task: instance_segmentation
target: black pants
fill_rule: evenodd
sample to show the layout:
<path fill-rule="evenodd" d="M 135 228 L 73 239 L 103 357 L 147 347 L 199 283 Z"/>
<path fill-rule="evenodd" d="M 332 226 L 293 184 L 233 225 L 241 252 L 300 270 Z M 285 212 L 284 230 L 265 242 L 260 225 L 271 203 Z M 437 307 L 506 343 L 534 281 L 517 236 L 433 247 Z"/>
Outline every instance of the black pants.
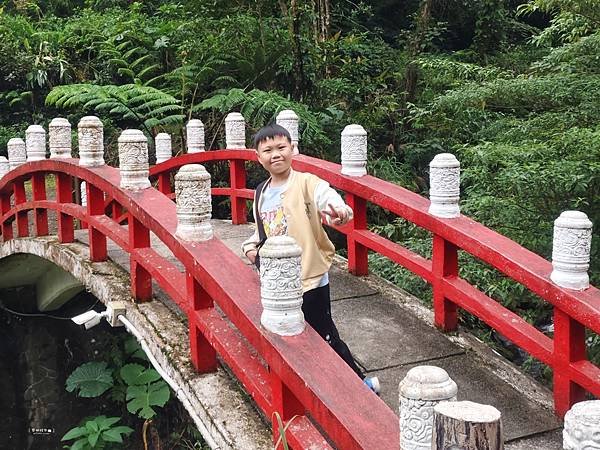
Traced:
<path fill-rule="evenodd" d="M 318 333 L 350 367 L 363 380 L 364 375 L 356 363 L 347 345 L 341 339 L 331 316 L 331 311 L 330 288 L 328 283 L 327 285 L 305 292 L 303 296 L 303 302 L 302 309 L 305 319 Z"/>

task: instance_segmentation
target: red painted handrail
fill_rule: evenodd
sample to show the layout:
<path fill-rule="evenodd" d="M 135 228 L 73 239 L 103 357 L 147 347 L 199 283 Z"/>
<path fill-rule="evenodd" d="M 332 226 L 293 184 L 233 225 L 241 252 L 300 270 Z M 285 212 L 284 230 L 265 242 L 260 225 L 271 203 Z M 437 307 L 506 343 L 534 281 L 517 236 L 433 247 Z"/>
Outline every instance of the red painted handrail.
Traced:
<path fill-rule="evenodd" d="M 349 271 L 357 275 L 365 275 L 368 271 L 367 250 L 374 251 L 405 267 L 433 285 L 434 318 L 436 326 L 445 331 L 455 330 L 457 326 L 457 307 L 463 308 L 497 330 L 528 353 L 553 368 L 555 411 L 562 417 L 573 403 L 585 399 L 585 390 L 600 398 L 600 369 L 586 359 L 585 328 L 600 334 L 600 291 L 593 286 L 583 291 L 574 291 L 555 285 L 549 278 L 552 268 L 551 263 L 516 243 L 463 215 L 454 219 L 440 219 L 428 213 L 430 201 L 404 188 L 368 175 L 357 178 L 341 175 L 341 165 L 301 155 L 294 157 L 293 166 L 296 170 L 314 173 L 335 187 L 346 192 L 346 201 L 354 208 L 355 218 L 351 223 L 338 229 L 347 235 Z M 507 309 L 460 277 L 458 273 L 458 252 L 459 248 L 490 265 L 524 286 L 554 306 L 554 339 L 548 337 L 516 314 Z M 368 230 L 366 212 L 367 202 L 377 205 L 433 233 L 433 257 L 429 260 Z M 172 171 L 184 164 L 223 160 L 230 160 L 231 174 L 238 182 L 229 188 L 213 189 L 213 194 L 230 195 L 237 200 L 252 198 L 242 182 L 246 177 L 235 171 L 244 171 L 244 161 L 256 161 L 255 151 L 251 150 L 218 150 L 180 156 L 153 167 L 149 173 L 163 180 L 161 188 L 167 185 L 165 181 Z M 231 210 L 233 223 L 245 223 L 245 216 L 239 215 L 240 207 Z"/>
<path fill-rule="evenodd" d="M 285 421 L 297 415 L 286 433 L 294 449 L 316 444 L 321 448 L 331 448 L 316 428 L 322 429 L 328 441 L 341 449 L 396 449 L 399 442 L 398 420 L 395 414 L 365 386 L 312 328 L 296 337 L 279 337 L 260 328 L 260 289 L 257 275 L 217 238 L 201 243 L 184 242 L 175 237 L 177 222 L 175 204 L 166 196 L 152 188 L 134 192 L 121 189 L 119 170 L 106 166 L 92 168 L 80 167 L 75 159 L 37 161 L 19 166 L 0 179 L 1 232 L 5 241 L 12 239 L 15 229 L 19 237 L 29 236 L 28 212 L 33 211 L 36 236 L 48 234 L 48 210 L 58 211 L 58 241 L 65 243 L 74 241 L 74 218 L 87 224 L 91 261 L 107 260 L 107 238 L 130 254 L 132 296 L 138 301 L 151 300 L 153 279 L 177 302 L 189 318 L 191 359 L 198 371 L 207 372 L 217 369 L 217 352 L 244 385 L 248 392 L 269 418 L 277 411 Z M 184 273 L 150 247 L 150 231 L 160 239 L 185 268 Z M 72 190 L 74 177 L 86 181 L 87 207 L 73 203 Z M 127 228 L 120 225 L 118 217 L 112 218 L 105 215 L 106 198 L 111 198 L 121 210 L 127 210 Z M 56 176 L 56 201 L 46 199 L 46 177 L 49 173 Z M 25 182 L 32 179 L 33 199 L 26 198 Z M 238 189 L 243 189 L 243 176 L 238 176 Z M 225 314 L 225 318 L 214 308 L 213 301 Z M 240 215 L 244 208 L 233 209 Z M 228 320 L 236 326 L 232 329 Z"/>

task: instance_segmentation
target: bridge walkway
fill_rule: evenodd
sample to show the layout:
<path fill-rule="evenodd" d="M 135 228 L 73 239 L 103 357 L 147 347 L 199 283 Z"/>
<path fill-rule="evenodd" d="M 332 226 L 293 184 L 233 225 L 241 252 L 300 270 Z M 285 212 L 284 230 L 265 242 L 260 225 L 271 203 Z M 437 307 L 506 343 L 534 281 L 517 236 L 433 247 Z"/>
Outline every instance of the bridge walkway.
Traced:
<path fill-rule="evenodd" d="M 458 385 L 458 399 L 493 405 L 502 412 L 507 450 L 551 450 L 563 448 L 560 421 L 556 419 L 551 409 L 552 393 L 522 374 L 483 344 L 466 334 L 444 335 L 434 328 L 432 315 L 418 300 L 375 276 L 357 278 L 347 272 L 344 261 L 339 257 L 330 272 L 332 291 L 332 313 L 342 336 L 349 346 L 358 362 L 368 374 L 378 376 L 382 385 L 381 399 L 398 415 L 398 385 L 411 367 L 427 364 L 443 367 Z M 252 231 L 252 225 L 233 225 L 226 221 L 212 220 L 215 235 L 241 257 L 240 244 Z M 108 246 L 109 258 L 129 272 L 129 255 L 109 241 Z M 184 269 L 167 248 L 153 235 L 151 247 Z M 173 309 L 178 307 L 155 284 L 154 291 L 156 296 Z M 76 239 L 87 244 L 88 234 L 84 229 L 76 232 Z"/>

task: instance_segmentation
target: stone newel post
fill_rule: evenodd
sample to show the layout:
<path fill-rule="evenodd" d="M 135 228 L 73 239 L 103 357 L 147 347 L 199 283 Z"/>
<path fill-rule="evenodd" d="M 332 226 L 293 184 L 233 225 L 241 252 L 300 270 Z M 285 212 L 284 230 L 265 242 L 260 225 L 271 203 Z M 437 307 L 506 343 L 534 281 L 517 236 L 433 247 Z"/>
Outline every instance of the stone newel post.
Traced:
<path fill-rule="evenodd" d="M 447 153 L 442 153 L 435 156 L 430 165 L 430 203 L 429 213 L 435 216 L 443 218 L 454 218 L 460 216 L 459 202 L 460 192 L 460 164 L 454 155 Z"/>
<path fill-rule="evenodd" d="M 27 161 L 34 161 L 46 159 L 46 134 L 44 128 L 39 125 L 30 125 L 26 131 L 26 140 L 25 138 L 26 145 Z"/>
<path fill-rule="evenodd" d="M 299 119 L 295 112 L 291 110 L 283 110 L 279 112 L 276 118 L 276 123 L 289 131 L 291 137 L 293 150 L 293 154 L 299 154 Z"/>
<path fill-rule="evenodd" d="M 225 121 L 226 147 L 228 149 L 246 149 L 245 134 L 245 119 L 240 113 L 232 112 L 227 115 Z"/>
<path fill-rule="evenodd" d="M 367 160 L 367 133 L 361 125 L 353 124 L 345 127 L 341 134 L 341 162 L 342 166 L 341 173 L 350 176 L 363 176 L 367 174 L 366 168 Z"/>
<path fill-rule="evenodd" d="M 172 147 L 171 138 L 169 134 L 165 133 L 160 133 L 156 135 L 155 140 L 156 163 L 158 164 L 164 162 L 172 157 Z"/>
<path fill-rule="evenodd" d="M 288 236 L 275 236 L 268 239 L 260 251 L 261 300 L 263 307 L 263 312 L 261 316 L 261 325 L 273 333 L 284 336 L 291 336 L 301 334 L 305 327 L 304 315 L 301 309 L 303 300 L 302 294 L 301 269 L 300 263 L 301 259 L 301 249 L 296 243 L 294 239 Z"/>
<path fill-rule="evenodd" d="M 3 156 L 0 156 L 0 178 L 10 171 L 10 167 L 9 162 L 7 158 Z"/>
<path fill-rule="evenodd" d="M 85 116 L 78 122 L 78 137 L 79 155 L 80 159 L 79 164 L 82 166 L 93 167 L 105 165 L 104 157 L 103 130 L 103 125 L 99 118 L 94 116 Z"/>
<path fill-rule="evenodd" d="M 205 151 L 205 140 L 204 125 L 201 120 L 197 119 L 190 119 L 186 126 L 186 131 L 187 153 L 196 153 Z"/>
<path fill-rule="evenodd" d="M 211 239 L 213 236 L 212 226 L 210 222 L 212 210 L 211 195 L 211 176 L 201 164 L 189 164 L 181 167 L 175 177 L 176 209 L 178 222 L 176 232 L 176 236 L 182 240 L 191 241 L 205 241 Z"/>
<path fill-rule="evenodd" d="M 118 140 L 119 166 L 121 178 L 120 183 L 120 187 L 125 189 L 136 190 L 144 189 L 150 187 L 150 183 L 148 177 L 149 173 L 148 152 L 147 137 L 139 130 L 133 129 L 123 130 Z"/>
<path fill-rule="evenodd" d="M 432 446 L 433 409 L 435 405 L 442 401 L 456 401 L 457 386 L 445 370 L 435 366 L 418 366 L 411 369 L 400 383 L 399 388 L 400 392 L 399 396 L 400 402 L 399 413 L 400 419 L 400 449 L 405 450 L 430 450 Z"/>
<path fill-rule="evenodd" d="M 54 118 L 48 126 L 49 134 L 50 159 L 59 158 L 71 158 L 71 125 L 67 119 L 63 118 Z"/>
<path fill-rule="evenodd" d="M 588 272 L 590 257 L 592 233 L 592 224 L 585 213 L 577 211 L 565 211 L 554 221 L 554 230 L 552 260 L 553 270 L 550 277 L 555 284 L 570 289 L 582 290 L 589 287 L 589 279 Z"/>
<path fill-rule="evenodd" d="M 26 145 L 22 138 L 11 138 L 7 144 L 7 149 L 10 167 L 12 170 L 26 162 Z"/>
<path fill-rule="evenodd" d="M 592 400 L 577 403 L 567 412 L 564 419 L 563 440 L 563 449 L 568 450 L 593 449 L 600 448 L 600 400 Z"/>

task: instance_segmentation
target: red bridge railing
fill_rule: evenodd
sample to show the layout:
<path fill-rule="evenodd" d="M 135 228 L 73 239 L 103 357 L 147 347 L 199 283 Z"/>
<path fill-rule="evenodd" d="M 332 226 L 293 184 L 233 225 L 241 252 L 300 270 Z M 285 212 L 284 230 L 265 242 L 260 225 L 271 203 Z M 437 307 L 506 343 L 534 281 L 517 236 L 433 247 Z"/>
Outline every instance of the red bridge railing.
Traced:
<path fill-rule="evenodd" d="M 184 242 L 175 237 L 177 222 L 175 205 L 169 198 L 153 188 L 136 191 L 121 190 L 119 170 L 106 166 L 92 168 L 80 167 L 76 159 L 33 161 L 18 167 L 0 179 L 1 228 L 4 241 L 29 235 L 42 236 L 49 234 L 48 211 L 56 211 L 58 240 L 62 243 L 74 242 L 76 220 L 87 225 L 91 261 L 107 260 L 107 238 L 129 253 L 132 297 L 139 302 L 151 300 L 153 279 L 178 304 L 188 317 L 192 361 L 198 372 L 216 371 L 219 356 L 230 368 L 262 411 L 271 419 L 275 412 L 291 424 L 286 433 L 291 448 L 397 449 L 399 441 L 398 417 L 367 388 L 311 327 L 298 337 L 280 337 L 260 328 L 260 289 L 257 275 L 217 238 L 201 243 Z M 252 158 L 252 153 L 224 151 L 184 157 L 161 165 L 158 170 L 168 170 L 191 160 L 231 159 L 234 187 L 215 192 L 232 196 L 232 206 L 238 221 L 242 221 L 245 200 L 252 192 L 243 187 L 243 160 Z M 151 233 L 158 237 L 184 266 L 183 272 L 152 248 Z M 73 188 L 76 179 L 86 182 L 87 206 L 74 203 Z M 55 199 L 48 200 L 47 181 L 53 175 L 55 180 Z M 166 190 L 165 174 L 160 188 Z M 31 182 L 31 196 L 25 185 Z"/>
<path fill-rule="evenodd" d="M 600 334 L 600 291 L 592 286 L 583 291 L 569 290 L 556 285 L 550 280 L 551 263 L 509 239 L 464 216 L 452 219 L 441 219 L 428 214 L 429 200 L 401 187 L 368 175 L 358 178 L 341 175 L 340 165 L 302 155 L 294 156 L 293 167 L 298 170 L 314 173 L 346 193 L 346 201 L 354 210 L 354 220 L 339 230 L 347 235 L 349 271 L 357 275 L 366 275 L 368 271 L 368 250 L 377 252 L 411 271 L 432 285 L 435 324 L 442 330 L 451 331 L 457 328 L 457 308 L 462 308 L 482 320 L 528 353 L 553 368 L 555 412 L 562 417 L 572 404 L 585 399 L 586 391 L 600 398 L 600 369 L 587 359 L 585 328 Z M 554 307 L 554 338 L 549 337 L 459 276 L 458 257 L 459 248 L 490 265 L 527 288 Z M 167 194 L 171 192 L 168 181 L 171 172 L 184 164 L 223 160 L 230 161 L 231 184 L 229 188 L 213 189 L 213 195 L 227 195 L 231 197 L 233 223 L 244 223 L 246 219 L 245 200 L 253 198 L 252 191 L 245 187 L 246 175 L 244 161 L 256 161 L 254 150 L 220 150 L 184 155 L 151 168 L 151 175 L 158 177 L 160 189 Z M 432 260 L 427 259 L 367 229 L 366 203 L 379 206 L 431 232 L 433 236 Z"/>

